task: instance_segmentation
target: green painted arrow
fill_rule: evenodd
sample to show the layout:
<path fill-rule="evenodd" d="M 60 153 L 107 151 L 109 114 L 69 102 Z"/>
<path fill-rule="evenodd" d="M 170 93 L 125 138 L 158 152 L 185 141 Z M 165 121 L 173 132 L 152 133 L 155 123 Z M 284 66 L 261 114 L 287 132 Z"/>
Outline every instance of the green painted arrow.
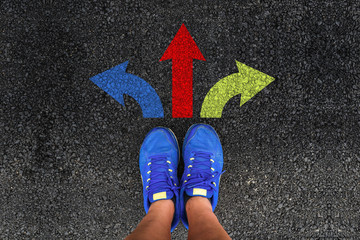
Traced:
<path fill-rule="evenodd" d="M 201 118 L 221 118 L 222 113 L 223 109 L 228 101 L 233 97 L 241 93 L 240 107 L 264 88 L 274 80 L 274 78 L 263 73 L 244 64 L 240 62 L 236 61 L 237 67 L 239 72 L 230 75 L 218 81 L 210 90 L 207 94 L 202 105 L 201 112 L 200 114 Z"/>

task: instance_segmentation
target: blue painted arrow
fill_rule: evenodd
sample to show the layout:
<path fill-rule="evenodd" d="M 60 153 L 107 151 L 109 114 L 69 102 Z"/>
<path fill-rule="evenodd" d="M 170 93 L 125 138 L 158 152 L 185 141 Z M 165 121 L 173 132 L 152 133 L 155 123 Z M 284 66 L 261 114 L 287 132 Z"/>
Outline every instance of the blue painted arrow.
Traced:
<path fill-rule="evenodd" d="M 139 104 L 142 110 L 143 116 L 145 118 L 164 118 L 163 106 L 159 97 L 155 91 L 146 81 L 139 77 L 129 73 L 126 73 L 126 69 L 129 61 L 127 61 L 89 79 L 106 92 L 116 100 L 122 105 L 124 106 L 124 101 L 123 94 L 129 95 L 135 99 Z"/>

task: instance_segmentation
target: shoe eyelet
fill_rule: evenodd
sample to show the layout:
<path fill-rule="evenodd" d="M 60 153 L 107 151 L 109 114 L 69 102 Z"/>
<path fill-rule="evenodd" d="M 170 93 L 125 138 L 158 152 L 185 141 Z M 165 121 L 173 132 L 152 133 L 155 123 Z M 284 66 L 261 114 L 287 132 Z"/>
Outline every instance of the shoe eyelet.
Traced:
<path fill-rule="evenodd" d="M 146 173 L 148 174 L 152 173 L 151 172 L 151 170 Z"/>
<path fill-rule="evenodd" d="M 215 171 L 215 169 L 213 168 L 210 169 L 213 171 Z"/>
<path fill-rule="evenodd" d="M 189 165 L 188 168 L 191 168 L 192 166 L 193 165 Z"/>
<path fill-rule="evenodd" d="M 187 177 L 191 176 L 191 174 L 187 174 Z"/>
<path fill-rule="evenodd" d="M 147 181 L 148 182 L 152 179 L 148 178 Z"/>
<path fill-rule="evenodd" d="M 168 169 L 169 172 L 173 172 L 173 170 L 172 169 Z"/>
<path fill-rule="evenodd" d="M 167 163 L 170 164 L 171 164 L 171 161 L 167 160 Z"/>

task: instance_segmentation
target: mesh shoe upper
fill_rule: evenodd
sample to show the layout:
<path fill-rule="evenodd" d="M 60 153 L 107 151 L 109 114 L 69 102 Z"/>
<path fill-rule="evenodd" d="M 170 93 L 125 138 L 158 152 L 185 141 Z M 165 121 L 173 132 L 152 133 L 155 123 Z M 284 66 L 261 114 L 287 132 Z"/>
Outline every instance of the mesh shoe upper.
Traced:
<path fill-rule="evenodd" d="M 177 174 L 177 169 L 179 158 L 179 147 L 175 136 L 169 129 L 159 127 L 151 130 L 147 135 L 144 140 L 140 150 L 139 164 L 143 186 L 144 207 L 147 214 L 151 203 L 159 200 L 175 198 L 175 211 L 171 229 L 173 232 L 179 221 L 179 184 Z"/>

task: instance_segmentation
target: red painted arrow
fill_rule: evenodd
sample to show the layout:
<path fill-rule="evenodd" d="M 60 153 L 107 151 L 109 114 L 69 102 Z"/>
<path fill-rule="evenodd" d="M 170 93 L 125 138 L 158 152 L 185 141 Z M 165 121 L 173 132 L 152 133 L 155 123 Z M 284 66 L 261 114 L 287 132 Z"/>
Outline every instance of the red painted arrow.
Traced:
<path fill-rule="evenodd" d="M 193 59 L 196 59 L 206 61 L 184 24 L 183 23 L 181 27 L 173 39 L 163 55 L 160 60 L 161 61 L 172 59 L 172 118 L 191 118 L 193 114 Z"/>

